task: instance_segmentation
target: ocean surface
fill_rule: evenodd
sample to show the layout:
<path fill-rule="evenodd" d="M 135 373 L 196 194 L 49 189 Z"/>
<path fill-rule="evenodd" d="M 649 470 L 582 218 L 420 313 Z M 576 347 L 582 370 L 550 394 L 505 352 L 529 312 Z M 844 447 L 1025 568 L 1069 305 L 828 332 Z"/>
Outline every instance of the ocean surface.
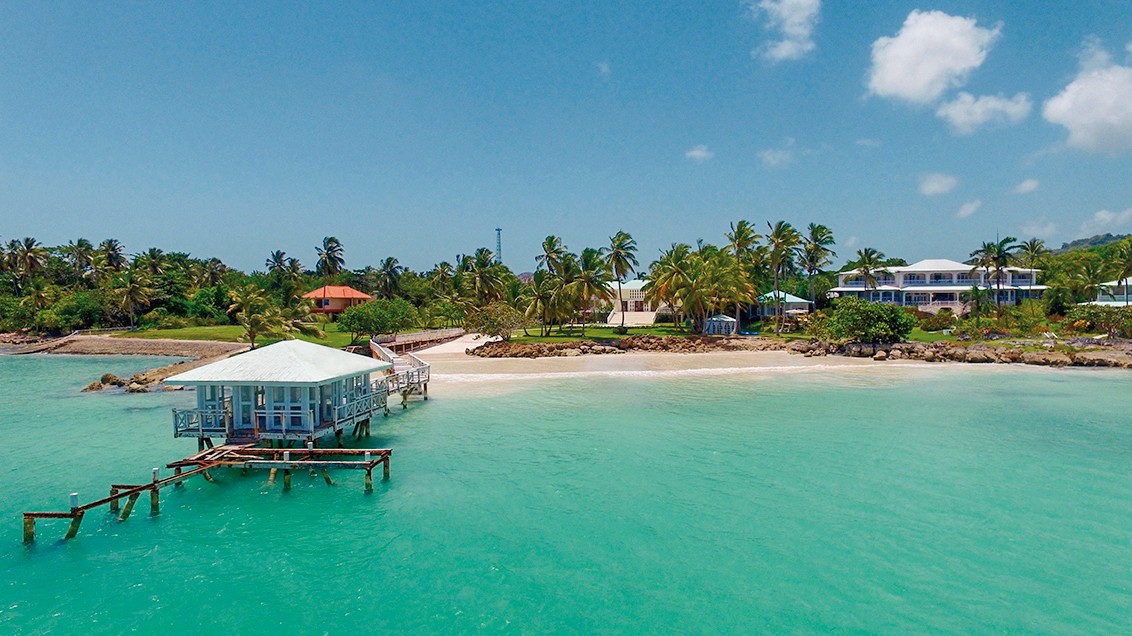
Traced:
<path fill-rule="evenodd" d="M 266 474 L 220 470 L 216 484 L 192 479 L 183 490 L 163 489 L 161 515 L 152 518 L 144 500 L 125 523 L 97 510 L 87 515 L 77 540 L 61 541 L 67 522 L 40 521 L 36 545 L 21 544 L 21 511 L 65 509 L 72 490 L 85 501 L 107 494 L 110 483 L 145 481 L 153 467 L 195 452 L 195 441 L 171 438 L 170 407 L 190 405 L 192 394 L 81 394 L 78 389 L 107 370 L 123 375 L 153 364 L 144 358 L 0 357 L 0 634 L 114 634 L 131 632 L 172 634 L 509 633 L 926 633 L 1132 633 L 1132 375 L 1127 372 L 960 366 L 770 371 L 701 377 L 691 374 L 575 377 L 504 385 L 464 382 L 378 422 L 368 446 L 394 448 L 392 477 L 366 496 L 360 472 L 340 471 L 333 486 L 299 472 L 289 493 L 266 484 Z"/>

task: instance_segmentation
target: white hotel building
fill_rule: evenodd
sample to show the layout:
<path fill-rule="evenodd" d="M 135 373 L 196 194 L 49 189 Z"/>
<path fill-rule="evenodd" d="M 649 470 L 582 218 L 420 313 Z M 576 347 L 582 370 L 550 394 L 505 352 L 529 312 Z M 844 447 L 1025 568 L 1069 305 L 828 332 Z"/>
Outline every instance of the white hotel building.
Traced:
<path fill-rule="evenodd" d="M 993 271 L 946 259 L 928 259 L 906 266 L 894 266 L 874 273 L 876 283 L 868 287 L 856 269 L 838 274 L 838 286 L 829 291 L 838 296 L 856 296 L 877 302 L 915 307 L 922 311 L 934 313 L 946 307 L 957 313 L 966 313 L 963 294 L 976 286 L 988 291 L 992 302 L 1000 287 Z M 1048 287 L 1036 284 L 1037 269 L 1009 267 L 1004 272 L 1001 288 L 1001 303 L 1012 305 L 1026 298 L 1039 298 Z"/>

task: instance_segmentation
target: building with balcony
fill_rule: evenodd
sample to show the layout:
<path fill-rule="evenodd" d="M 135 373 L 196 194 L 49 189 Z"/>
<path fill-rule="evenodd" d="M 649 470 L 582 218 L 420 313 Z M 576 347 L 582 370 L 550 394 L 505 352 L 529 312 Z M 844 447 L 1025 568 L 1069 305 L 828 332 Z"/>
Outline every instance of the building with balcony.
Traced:
<path fill-rule="evenodd" d="M 1096 298 L 1091 304 L 1106 306 L 1132 306 L 1132 278 L 1117 280 L 1101 283 L 1098 290 Z"/>
<path fill-rule="evenodd" d="M 340 434 L 346 427 L 368 423 L 371 417 L 386 410 L 388 389 L 384 373 L 393 366 L 388 362 L 298 340 L 277 343 L 178 374 L 167 379 L 166 384 L 196 388 L 196 409 L 173 409 L 174 437 L 199 437 L 202 446 L 213 438 L 223 438 L 229 442 L 256 442 L 263 440 L 314 441 L 324 436 Z"/>
<path fill-rule="evenodd" d="M 855 296 L 874 301 L 914 307 L 922 311 L 935 313 L 946 307 L 958 314 L 966 312 L 965 293 L 976 287 L 987 291 L 992 301 L 997 294 L 1002 304 L 1013 305 L 1027 298 L 1040 298 L 1048 286 L 1037 284 L 1037 276 L 1040 270 L 1014 267 L 1006 268 L 1000 283 L 993 271 L 946 259 L 929 259 L 905 266 L 894 266 L 874 273 L 875 285 L 866 286 L 865 281 L 857 269 L 839 273 L 838 285 L 829 292 L 838 296 Z"/>

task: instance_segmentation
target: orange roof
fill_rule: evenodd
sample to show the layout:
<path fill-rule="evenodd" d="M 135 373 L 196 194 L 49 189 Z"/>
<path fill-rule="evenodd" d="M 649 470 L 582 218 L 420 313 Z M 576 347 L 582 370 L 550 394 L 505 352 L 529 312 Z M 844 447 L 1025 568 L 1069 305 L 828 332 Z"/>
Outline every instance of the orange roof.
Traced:
<path fill-rule="evenodd" d="M 329 298 L 334 299 L 357 299 L 372 300 L 373 297 L 348 286 L 325 286 L 302 295 L 304 298 L 323 299 Z"/>

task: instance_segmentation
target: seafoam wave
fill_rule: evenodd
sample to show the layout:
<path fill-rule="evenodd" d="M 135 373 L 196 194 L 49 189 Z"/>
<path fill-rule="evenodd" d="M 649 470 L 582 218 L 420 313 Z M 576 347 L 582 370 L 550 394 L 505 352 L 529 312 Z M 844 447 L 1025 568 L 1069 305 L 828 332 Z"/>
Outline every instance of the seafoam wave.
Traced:
<path fill-rule="evenodd" d="M 735 367 L 632 370 L 599 370 L 523 373 L 484 373 L 452 374 L 432 372 L 432 379 L 455 383 L 483 383 L 598 378 L 637 378 L 648 379 L 694 377 L 698 378 L 743 375 L 775 375 L 798 374 L 858 373 L 862 372 L 875 373 L 887 370 L 920 371 L 949 368 L 953 365 L 940 365 L 936 367 L 929 367 L 923 364 L 891 362 L 885 364 L 883 368 L 871 365 L 825 364 Z"/>

